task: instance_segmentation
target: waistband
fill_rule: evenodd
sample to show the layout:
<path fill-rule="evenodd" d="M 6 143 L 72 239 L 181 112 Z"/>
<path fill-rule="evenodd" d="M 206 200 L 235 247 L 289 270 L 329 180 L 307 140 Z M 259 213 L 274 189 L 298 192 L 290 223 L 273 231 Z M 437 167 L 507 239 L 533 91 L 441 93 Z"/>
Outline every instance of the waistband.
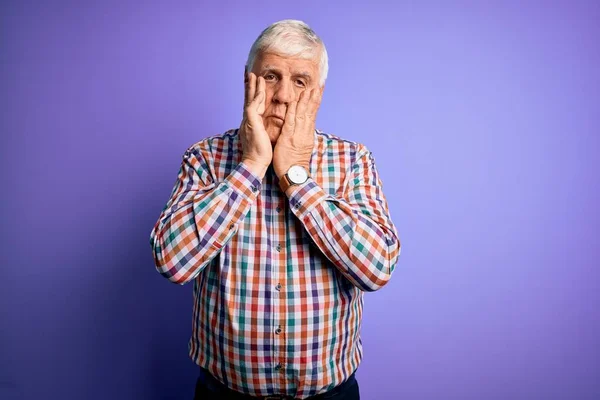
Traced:
<path fill-rule="evenodd" d="M 222 383 L 212 375 L 209 371 L 202 367 L 200 367 L 200 375 L 198 380 L 212 391 L 220 393 L 226 393 L 227 399 L 234 400 L 295 400 L 293 396 L 273 394 L 273 395 L 258 397 L 249 395 L 233 390 Z M 336 393 L 341 392 L 351 385 L 356 380 L 354 371 L 346 380 L 329 391 L 306 398 L 305 400 L 317 400 L 321 399 L 325 396 L 330 396 Z"/>

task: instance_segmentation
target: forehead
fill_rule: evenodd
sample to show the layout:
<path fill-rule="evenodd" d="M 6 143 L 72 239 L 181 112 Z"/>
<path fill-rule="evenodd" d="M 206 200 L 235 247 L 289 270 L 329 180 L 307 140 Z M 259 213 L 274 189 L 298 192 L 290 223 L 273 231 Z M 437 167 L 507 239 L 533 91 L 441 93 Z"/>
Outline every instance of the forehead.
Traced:
<path fill-rule="evenodd" d="M 269 52 L 260 52 L 256 58 L 253 67 L 253 72 L 259 72 L 266 69 L 275 69 L 284 73 L 295 74 L 302 74 L 306 73 L 316 77 L 318 72 L 318 65 L 315 59 L 306 59 L 298 57 L 291 57 Z"/>

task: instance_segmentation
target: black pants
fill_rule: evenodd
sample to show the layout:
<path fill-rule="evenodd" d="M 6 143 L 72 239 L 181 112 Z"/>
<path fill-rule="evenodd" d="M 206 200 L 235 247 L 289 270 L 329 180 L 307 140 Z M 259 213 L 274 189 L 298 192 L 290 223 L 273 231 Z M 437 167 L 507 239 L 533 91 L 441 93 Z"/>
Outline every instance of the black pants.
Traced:
<path fill-rule="evenodd" d="M 218 381 L 203 368 L 201 375 L 198 379 L 196 384 L 194 400 L 252 400 L 261 399 L 265 397 L 254 397 L 237 392 L 230 389 Z M 359 387 L 354 372 L 347 380 L 328 392 L 318 395 L 306 398 L 306 400 L 360 400 Z M 286 399 L 292 399 L 290 396 Z"/>

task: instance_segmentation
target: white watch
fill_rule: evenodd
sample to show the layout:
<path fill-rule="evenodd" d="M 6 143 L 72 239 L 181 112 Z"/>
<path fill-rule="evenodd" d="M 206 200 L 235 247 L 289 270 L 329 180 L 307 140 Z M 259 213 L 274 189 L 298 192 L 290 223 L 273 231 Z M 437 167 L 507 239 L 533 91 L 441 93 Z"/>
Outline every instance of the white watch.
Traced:
<path fill-rule="evenodd" d="M 282 191 L 285 192 L 290 186 L 295 185 L 301 184 L 307 181 L 309 177 L 308 171 L 302 166 L 298 165 L 292 165 L 288 170 L 281 178 L 279 184 Z"/>

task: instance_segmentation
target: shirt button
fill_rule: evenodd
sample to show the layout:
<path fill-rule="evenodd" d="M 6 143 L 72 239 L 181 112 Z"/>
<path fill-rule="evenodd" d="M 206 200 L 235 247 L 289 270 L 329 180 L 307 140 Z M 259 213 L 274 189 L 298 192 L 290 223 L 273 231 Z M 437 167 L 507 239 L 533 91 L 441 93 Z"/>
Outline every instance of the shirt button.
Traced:
<path fill-rule="evenodd" d="M 282 366 L 281 364 L 278 364 L 275 366 L 275 370 L 279 370 L 277 371 L 281 370 Z"/>
<path fill-rule="evenodd" d="M 281 210 L 280 206 L 279 208 L 278 206 L 276 209 L 277 212 L 280 212 Z"/>
<path fill-rule="evenodd" d="M 301 204 L 302 203 L 298 202 L 294 205 L 295 210 L 296 209 L 300 208 Z"/>
<path fill-rule="evenodd" d="M 282 287 L 283 286 L 279 283 L 278 283 L 275 288 L 277 291 L 280 291 Z"/>
<path fill-rule="evenodd" d="M 278 336 L 282 331 L 282 330 L 279 326 L 275 331 L 275 332 Z"/>
<path fill-rule="evenodd" d="M 255 192 L 257 191 L 257 187 L 253 185 L 252 184 L 251 189 L 254 193 Z"/>
<path fill-rule="evenodd" d="M 281 245 L 279 244 L 277 244 L 276 249 L 279 253 L 281 250 Z"/>
<path fill-rule="evenodd" d="M 229 229 L 233 229 L 235 225 L 233 224 L 232 223 L 229 227 Z"/>

